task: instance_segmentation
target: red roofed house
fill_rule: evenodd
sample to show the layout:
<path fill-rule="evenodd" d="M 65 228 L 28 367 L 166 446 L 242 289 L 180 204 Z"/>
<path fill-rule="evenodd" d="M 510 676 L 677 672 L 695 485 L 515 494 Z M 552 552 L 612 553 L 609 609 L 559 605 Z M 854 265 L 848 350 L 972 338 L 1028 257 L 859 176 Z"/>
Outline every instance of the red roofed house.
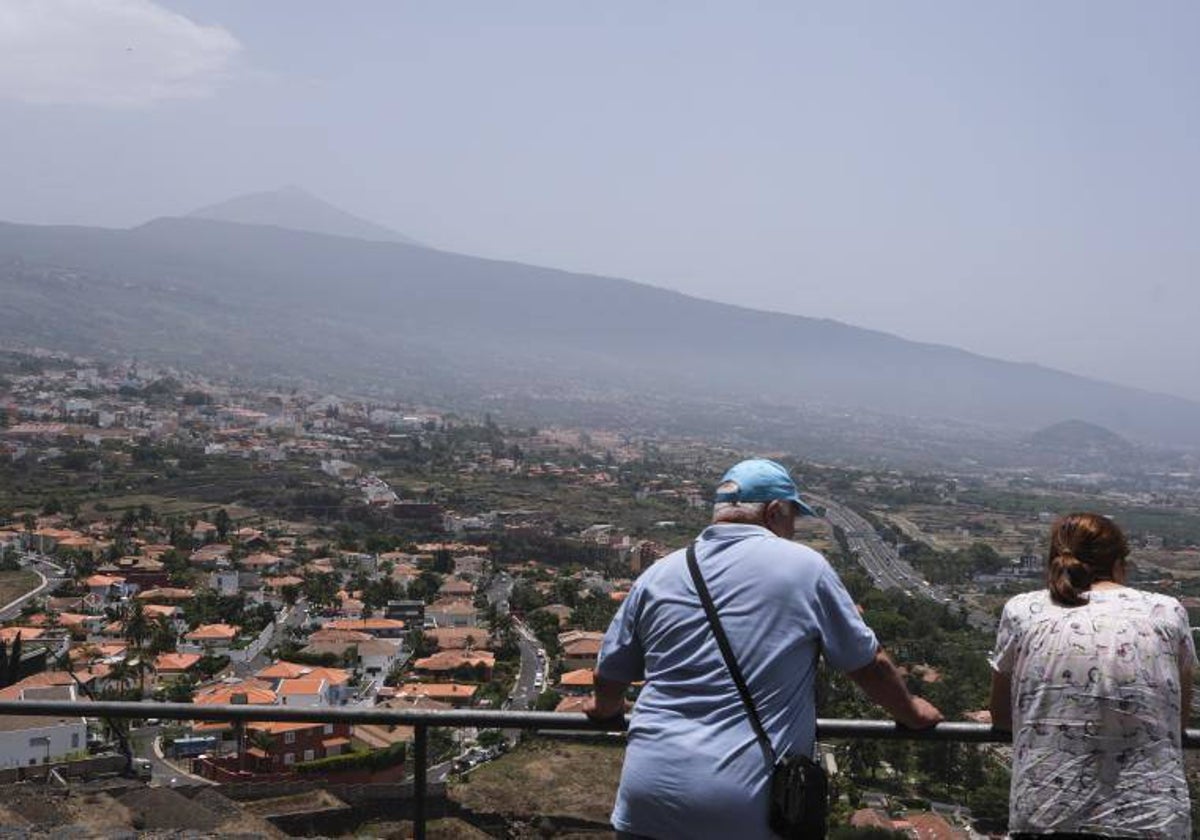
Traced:
<path fill-rule="evenodd" d="M 405 623 L 401 620 L 377 617 L 358 619 L 337 619 L 327 622 L 322 629 L 349 630 L 366 633 L 377 639 L 403 639 Z"/>
<path fill-rule="evenodd" d="M 590 696 L 592 692 L 594 683 L 594 672 L 589 667 L 566 672 L 561 675 L 557 688 L 560 694 L 569 695 Z"/>
<path fill-rule="evenodd" d="M 427 620 L 431 620 L 438 627 L 457 627 L 476 626 L 478 612 L 471 600 L 452 598 L 450 599 L 440 599 L 427 607 L 425 613 Z"/>
<path fill-rule="evenodd" d="M 238 628 L 225 624 L 200 625 L 194 630 L 184 635 L 185 643 L 179 646 L 180 652 L 203 653 L 211 655 L 227 655 L 238 635 Z"/>
<path fill-rule="evenodd" d="M 128 587 L 124 577 L 100 574 L 94 574 L 86 579 L 85 584 L 91 594 L 108 603 L 122 599 L 133 592 L 134 587 Z"/>
<path fill-rule="evenodd" d="M 350 684 L 351 673 L 345 669 L 303 665 L 284 661 L 279 661 L 257 672 L 256 678 L 272 683 L 279 692 L 288 681 L 307 679 L 320 679 L 326 683 L 327 705 L 344 705 L 355 691 Z"/>
<path fill-rule="evenodd" d="M 455 676 L 480 682 L 490 681 L 495 663 L 495 653 L 483 651 L 449 650 L 438 652 L 428 657 L 416 660 L 413 664 L 415 670 L 429 675 L 441 677 Z"/>
<path fill-rule="evenodd" d="M 162 587 L 139 592 L 135 597 L 139 600 L 150 603 L 181 603 L 192 599 L 195 595 L 194 589 L 186 588 L 180 588 Z"/>
<path fill-rule="evenodd" d="M 425 637 L 434 642 L 438 650 L 489 649 L 491 644 L 488 632 L 482 628 L 474 627 L 441 627 L 425 630 Z"/>
<path fill-rule="evenodd" d="M 562 665 L 565 670 L 594 669 L 603 639 L 603 633 L 587 631 L 571 631 L 558 636 L 562 647 Z"/>
<path fill-rule="evenodd" d="M 407 683 L 400 687 L 399 697 L 423 697 L 447 703 L 456 708 L 465 706 L 470 704 L 478 690 L 478 686 L 455 683 Z"/>
<path fill-rule="evenodd" d="M 447 578 L 438 589 L 439 596 L 446 598 L 474 598 L 476 586 L 468 581 L 457 578 Z"/>
<path fill-rule="evenodd" d="M 253 762 L 253 769 L 259 772 L 270 773 L 287 772 L 295 764 L 342 754 L 350 743 L 351 726 L 344 723 L 310 723 L 277 721 L 273 722 L 253 722 L 246 725 L 251 745 L 245 752 Z"/>
<path fill-rule="evenodd" d="M 155 658 L 154 665 L 155 671 L 159 678 L 169 678 L 183 676 L 189 674 L 202 657 L 198 654 L 192 653 L 164 653 Z"/>

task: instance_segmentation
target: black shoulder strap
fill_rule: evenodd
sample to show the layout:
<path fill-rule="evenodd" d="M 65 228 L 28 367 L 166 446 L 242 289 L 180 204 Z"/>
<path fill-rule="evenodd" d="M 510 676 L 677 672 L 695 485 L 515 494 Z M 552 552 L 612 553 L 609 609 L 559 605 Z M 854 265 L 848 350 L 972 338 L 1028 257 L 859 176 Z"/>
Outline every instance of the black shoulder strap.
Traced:
<path fill-rule="evenodd" d="M 702 603 L 711 629 L 715 637 L 728 670 L 737 688 L 769 768 L 775 766 L 776 760 L 775 752 L 763 727 L 750 692 L 741 672 L 720 621 L 715 607 L 698 565 L 693 544 L 688 545 L 687 554 L 688 568 Z"/>

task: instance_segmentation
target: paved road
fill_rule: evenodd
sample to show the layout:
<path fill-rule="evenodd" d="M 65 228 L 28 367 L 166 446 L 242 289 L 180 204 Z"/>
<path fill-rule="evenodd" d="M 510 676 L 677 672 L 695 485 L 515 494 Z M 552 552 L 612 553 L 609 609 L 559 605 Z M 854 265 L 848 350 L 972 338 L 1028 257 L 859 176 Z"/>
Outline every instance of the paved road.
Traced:
<path fill-rule="evenodd" d="M 62 567 L 51 561 L 48 557 L 32 552 L 28 552 L 22 558 L 23 565 L 38 574 L 41 579 L 41 583 L 37 588 L 6 605 L 0 611 L 0 620 L 6 621 L 15 618 L 19 615 L 22 606 L 30 599 L 40 595 L 52 593 L 66 578 Z"/>
<path fill-rule="evenodd" d="M 928 583 L 906 562 L 902 560 L 894 547 L 885 543 L 867 520 L 851 509 L 830 499 L 813 497 L 816 502 L 826 508 L 826 520 L 843 529 L 848 544 L 856 559 L 876 584 L 883 589 L 898 588 L 911 595 L 921 595 L 940 602 L 949 600 L 947 595 Z"/>
<path fill-rule="evenodd" d="M 950 603 L 955 600 L 952 593 L 941 587 L 928 584 L 906 561 L 902 560 L 894 547 L 886 544 L 866 519 L 847 507 L 827 498 L 812 497 L 815 502 L 825 507 L 827 520 L 843 529 L 848 544 L 856 559 L 880 589 L 901 589 L 906 595 L 925 597 L 941 603 Z M 974 628 L 989 631 L 995 628 L 995 620 L 980 610 L 967 610 L 967 620 Z"/>
<path fill-rule="evenodd" d="M 491 580 L 485 588 L 485 592 L 489 605 L 495 606 L 499 614 L 507 614 L 509 601 L 514 585 L 514 581 L 506 571 L 500 570 Z"/>
<path fill-rule="evenodd" d="M 290 609 L 286 608 L 286 616 L 281 620 L 277 619 L 275 632 L 271 641 L 258 656 L 247 662 L 237 663 L 233 666 L 233 670 L 236 675 L 244 678 L 271 665 L 275 661 L 265 653 L 279 647 L 287 638 L 289 629 L 299 626 L 308 620 L 308 606 L 305 599 L 301 596 Z"/>
<path fill-rule="evenodd" d="M 541 690 L 536 687 L 536 675 L 541 674 L 544 678 L 545 661 L 539 657 L 540 645 L 534 633 L 525 625 L 518 621 L 514 621 L 514 626 L 518 633 L 518 640 L 521 656 L 521 664 L 511 697 L 509 708 L 516 710 L 527 710 L 533 707 Z"/>

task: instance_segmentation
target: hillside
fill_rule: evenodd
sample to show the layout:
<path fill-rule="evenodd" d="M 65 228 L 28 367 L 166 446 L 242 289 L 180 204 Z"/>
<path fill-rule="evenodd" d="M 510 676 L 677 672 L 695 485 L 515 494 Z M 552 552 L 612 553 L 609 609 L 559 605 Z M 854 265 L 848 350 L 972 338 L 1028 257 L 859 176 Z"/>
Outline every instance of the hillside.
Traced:
<path fill-rule="evenodd" d="M 1101 426 L 1081 420 L 1073 419 L 1057 423 L 1034 432 L 1029 438 L 1031 444 L 1048 449 L 1073 450 L 1079 452 L 1091 450 L 1118 453 L 1129 453 L 1135 448 L 1124 438 Z"/>
<path fill-rule="evenodd" d="M 536 405 L 572 406 L 619 419 L 625 405 L 658 401 L 661 413 L 683 428 L 708 429 L 714 421 L 705 409 L 673 417 L 681 400 L 694 406 L 744 404 L 723 427 L 743 425 L 761 405 L 788 406 L 829 417 L 862 411 L 903 418 L 946 419 L 1026 431 L 1082 415 L 1133 440 L 1167 444 L 1200 445 L 1200 404 L 1095 381 L 1036 366 L 1004 362 L 825 320 L 763 312 L 707 301 L 629 281 L 476 258 L 407 245 L 192 218 L 171 218 L 128 230 L 0 224 L 0 290 L 7 308 L 0 339 L 93 353 L 134 354 L 228 374 L 304 378 L 453 404 L 474 404 L 493 397 Z"/>

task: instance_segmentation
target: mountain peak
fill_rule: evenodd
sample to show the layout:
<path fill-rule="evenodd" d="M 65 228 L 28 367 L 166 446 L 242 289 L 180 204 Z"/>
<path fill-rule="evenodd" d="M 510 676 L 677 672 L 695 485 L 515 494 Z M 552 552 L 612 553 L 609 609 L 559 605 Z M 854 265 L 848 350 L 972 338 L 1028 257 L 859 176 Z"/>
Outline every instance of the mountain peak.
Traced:
<path fill-rule="evenodd" d="M 266 225 L 289 229 L 374 241 L 394 242 L 410 245 L 422 244 L 393 230 L 353 215 L 329 203 L 296 185 L 287 185 L 278 189 L 241 195 L 191 212 L 189 217 L 252 225 Z"/>

